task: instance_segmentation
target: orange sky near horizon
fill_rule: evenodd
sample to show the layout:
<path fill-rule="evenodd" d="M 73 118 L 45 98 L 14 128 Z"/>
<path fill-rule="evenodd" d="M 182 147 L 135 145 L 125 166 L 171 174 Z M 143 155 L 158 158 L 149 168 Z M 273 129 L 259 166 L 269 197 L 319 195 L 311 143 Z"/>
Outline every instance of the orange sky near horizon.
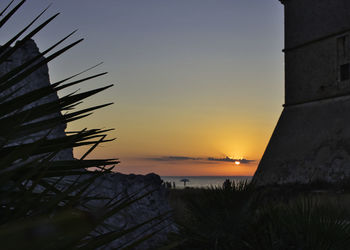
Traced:
<path fill-rule="evenodd" d="M 250 176 L 254 174 L 256 168 L 274 128 L 276 120 L 271 118 L 269 121 L 253 121 L 250 123 L 245 118 L 239 119 L 222 118 L 213 119 L 209 118 L 200 120 L 203 124 L 181 124 L 182 119 L 178 119 L 179 123 L 175 123 L 175 118 L 171 119 L 164 116 L 162 125 L 157 131 L 149 125 L 140 126 L 137 128 L 129 126 L 123 130 L 123 136 L 119 138 L 114 142 L 107 143 L 99 147 L 92 153 L 90 157 L 105 158 L 120 158 L 121 164 L 116 165 L 116 171 L 124 173 L 134 173 L 145 174 L 153 172 L 163 176 L 235 176 Z M 190 157 L 204 159 L 211 157 L 217 158 L 246 159 L 254 161 L 247 164 L 234 165 L 234 162 L 210 162 L 206 160 L 194 161 L 155 161 L 151 159 L 164 156 L 183 157 Z M 76 156 L 81 155 L 86 149 L 83 148 L 74 150 Z M 110 135 L 118 137 L 118 129 Z M 263 124 L 265 126 L 254 126 L 255 123 Z M 103 116 L 103 114 L 96 113 L 95 116 Z M 72 130 L 76 129 L 71 125 Z M 79 122 L 76 127 L 80 127 Z"/>
<path fill-rule="evenodd" d="M 72 39 L 86 38 L 84 42 L 49 64 L 50 81 L 56 82 L 103 61 L 103 65 L 82 77 L 106 71 L 110 74 L 58 94 L 65 95 L 79 89 L 83 91 L 108 85 L 114 83 L 114 87 L 88 99 L 79 108 L 112 102 L 116 104 L 95 112 L 91 117 L 68 124 L 68 130 L 76 131 L 86 128 L 116 128 L 108 136 L 117 140 L 100 146 L 91 154 L 90 158 L 119 158 L 121 162 L 115 170 L 125 173 L 145 174 L 153 172 L 163 176 L 196 176 L 213 175 L 218 176 L 253 175 L 261 158 L 282 110 L 283 97 L 283 7 L 278 1 L 244 0 L 175 0 L 117 0 L 107 0 L 102 4 L 94 0 L 62 0 L 54 2 L 45 15 L 49 16 L 59 12 L 63 13 L 49 27 L 34 37 L 41 52 L 75 29 L 79 29 Z M 8 29 L 15 31 L 29 22 L 52 1 L 46 0 L 27 1 L 17 16 L 16 23 L 10 23 Z M 227 157 L 234 159 L 247 159 L 248 163 L 237 165 L 232 162 L 213 160 L 207 158 L 223 159 Z M 0 38 L 0 42 L 6 41 L 12 34 L 8 32 Z M 84 147 L 74 151 L 76 158 L 84 152 Z"/>
<path fill-rule="evenodd" d="M 113 101 L 114 105 L 98 112 L 82 121 L 71 124 L 69 128 L 73 130 L 88 127 L 112 127 L 117 129 L 110 133 L 110 137 L 117 137 L 116 141 L 103 145 L 95 150 L 90 157 L 107 158 L 119 158 L 121 162 L 116 168 L 117 172 L 145 174 L 153 172 L 163 176 L 202 176 L 206 175 L 225 176 L 250 176 L 254 174 L 282 110 L 283 94 L 283 7 L 277 0 L 267 3 L 255 0 L 250 3 L 242 0 L 213 2 L 204 0 L 188 0 L 175 3 L 167 0 L 163 0 L 161 5 L 156 5 L 160 0 L 154 0 L 154 4 L 146 5 L 138 0 L 139 5 L 122 0 L 119 8 L 126 7 L 120 11 L 130 15 L 119 21 L 117 26 L 112 28 L 122 36 L 110 37 L 113 45 L 109 50 L 116 55 L 111 59 L 107 54 L 106 70 L 111 73 L 97 82 L 116 82 L 116 86 L 109 91 L 87 101 L 87 106 Z M 214 161 L 203 160 L 210 157 L 238 159 L 242 158 L 252 161 L 247 164 L 236 165 L 232 162 Z M 178 157 L 198 158 L 202 160 L 157 161 L 153 158 Z M 95 80 L 83 87 L 90 88 L 97 86 Z M 191 6 L 197 9 L 196 13 L 187 10 Z M 82 151 L 78 149 L 74 154 L 79 155 Z"/>
<path fill-rule="evenodd" d="M 116 167 L 116 172 L 129 173 L 134 173 L 147 174 L 151 172 L 156 173 L 161 176 L 252 176 L 255 171 L 257 166 L 257 162 L 246 164 L 241 164 L 238 166 L 233 162 L 228 162 L 212 163 L 208 161 L 195 162 L 191 162 L 183 161 L 174 163 L 170 162 L 162 163 L 164 162 L 157 162 L 151 161 L 147 163 L 143 160 L 137 161 L 139 160 L 131 159 L 126 164 Z"/>

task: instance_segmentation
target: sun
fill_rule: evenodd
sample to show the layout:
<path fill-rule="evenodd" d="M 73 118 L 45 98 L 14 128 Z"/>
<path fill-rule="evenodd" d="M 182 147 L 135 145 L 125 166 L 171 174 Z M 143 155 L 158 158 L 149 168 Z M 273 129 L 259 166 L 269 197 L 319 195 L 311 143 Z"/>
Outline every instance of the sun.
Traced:
<path fill-rule="evenodd" d="M 234 162 L 236 166 L 237 164 L 237 166 L 241 164 L 240 161 L 235 161 L 236 162 Z"/>

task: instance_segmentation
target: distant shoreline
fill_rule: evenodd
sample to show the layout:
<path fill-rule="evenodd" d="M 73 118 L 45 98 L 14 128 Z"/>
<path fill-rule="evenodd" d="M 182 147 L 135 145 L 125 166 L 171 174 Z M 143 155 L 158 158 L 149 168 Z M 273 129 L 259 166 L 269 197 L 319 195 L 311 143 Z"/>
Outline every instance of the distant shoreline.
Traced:
<path fill-rule="evenodd" d="M 252 178 L 252 176 L 161 176 L 161 179 L 165 182 L 163 183 L 168 183 L 169 187 L 181 188 L 188 187 L 199 188 L 216 187 L 220 187 L 223 185 L 224 181 L 228 179 L 237 183 L 242 182 L 250 182 Z M 186 183 L 184 183 L 183 179 L 187 179 Z"/>

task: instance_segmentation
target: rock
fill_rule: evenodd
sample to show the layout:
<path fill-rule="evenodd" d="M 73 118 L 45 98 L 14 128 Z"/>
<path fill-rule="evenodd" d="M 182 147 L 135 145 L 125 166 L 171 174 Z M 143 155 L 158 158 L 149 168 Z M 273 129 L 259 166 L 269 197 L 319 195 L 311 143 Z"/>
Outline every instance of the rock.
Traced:
<path fill-rule="evenodd" d="M 138 198 L 148 193 L 149 194 L 126 207 L 122 210 L 105 221 L 105 225 L 98 228 L 98 233 L 104 233 L 126 229 L 140 224 L 155 217 L 168 213 L 168 217 L 171 209 L 167 200 L 167 190 L 162 186 L 162 182 L 159 176 L 155 174 L 141 175 L 126 175 L 118 173 L 109 173 L 97 178 L 87 192 L 90 196 L 97 196 L 107 198 L 100 200 L 93 200 L 88 203 L 87 211 L 98 216 L 109 200 L 115 198 L 118 200 L 129 197 L 128 201 Z M 167 240 L 167 233 L 177 231 L 172 219 L 163 220 L 158 218 L 133 232 L 112 242 L 108 247 L 102 249 L 117 249 L 124 245 L 132 242 L 154 232 L 159 231 L 135 249 L 153 249 L 160 244 Z M 50 85 L 48 69 L 46 64 L 4 93 L 0 93 L 0 98 L 5 95 L 19 88 L 22 88 L 13 96 L 20 96 L 30 91 Z M 0 65 L 0 76 L 12 69 L 22 64 L 40 53 L 34 41 L 30 40 L 12 56 L 10 61 Z M 48 134 L 48 138 L 57 138 L 66 136 L 65 132 L 66 124 L 62 124 L 48 132 L 48 130 L 26 136 L 16 141 L 12 141 L 9 145 L 15 145 L 32 142 L 42 138 Z M 37 106 L 41 104 L 58 100 L 57 94 L 55 93 L 29 105 L 25 109 Z M 54 160 L 73 160 L 73 149 L 67 149 L 59 153 Z M 71 176 L 64 179 L 61 188 L 73 182 L 77 177 Z M 63 114 L 59 113 L 43 118 L 44 120 L 53 116 L 60 116 Z"/>
<path fill-rule="evenodd" d="M 174 223 L 171 217 L 171 208 L 167 201 L 167 190 L 162 186 L 162 182 L 159 176 L 155 174 L 141 175 L 127 175 L 119 173 L 106 174 L 96 179 L 96 180 L 86 193 L 92 196 L 97 196 L 107 198 L 103 200 L 94 200 L 87 203 L 88 211 L 98 217 L 105 204 L 115 197 L 116 201 L 131 197 L 125 201 L 137 200 L 106 220 L 105 226 L 101 226 L 96 230 L 100 233 L 107 233 L 113 231 L 119 231 L 131 228 L 151 219 L 156 217 L 156 219 L 121 238 L 110 243 L 105 249 L 119 249 L 149 234 L 155 233 L 152 237 L 134 249 L 146 250 L 144 249 L 154 249 L 167 240 L 167 237 L 170 232 L 176 232 L 177 228 Z M 71 183 L 74 179 L 73 177 L 67 184 Z M 144 197 L 138 200 L 142 195 Z"/>
<path fill-rule="evenodd" d="M 17 97 L 32 91 L 43 87 L 50 86 L 49 74 L 47 65 L 44 65 L 37 70 L 18 83 L 11 87 L 7 90 L 0 93 L 0 98 L 5 96 L 15 91 L 17 91 L 12 97 Z M 4 63 L 0 64 L 0 75 L 3 75 L 18 66 L 41 54 L 40 53 L 38 48 L 33 40 L 29 40 L 12 55 L 10 60 L 9 60 Z M 26 143 L 30 143 L 47 136 L 48 139 L 57 138 L 66 136 L 65 132 L 66 124 L 61 124 L 51 130 L 46 130 L 33 134 L 27 135 L 19 140 L 11 141 L 8 145 L 16 145 Z M 43 98 L 24 107 L 24 110 L 46 103 L 47 103 L 59 100 L 56 92 Z M 57 160 L 69 160 L 73 159 L 73 153 L 72 149 L 65 149 L 57 154 L 55 158 Z M 35 121 L 43 120 L 59 116 L 61 116 L 60 111 L 56 114 L 51 115 Z"/>

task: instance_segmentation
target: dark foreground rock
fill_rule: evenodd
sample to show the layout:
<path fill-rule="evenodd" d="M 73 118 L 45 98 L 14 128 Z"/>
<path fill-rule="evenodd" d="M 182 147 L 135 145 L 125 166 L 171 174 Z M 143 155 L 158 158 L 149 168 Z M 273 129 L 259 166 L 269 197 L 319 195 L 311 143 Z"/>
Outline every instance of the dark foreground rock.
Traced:
<path fill-rule="evenodd" d="M 101 209 L 113 198 L 117 201 L 123 201 L 132 203 L 106 220 L 105 225 L 98 228 L 98 233 L 107 233 L 113 231 L 119 231 L 126 230 L 152 219 L 152 221 L 132 232 L 114 241 L 104 249 L 119 249 L 126 246 L 131 243 L 148 235 L 155 234 L 136 248 L 141 250 L 148 249 L 154 249 L 166 241 L 169 233 L 178 231 L 171 216 L 171 208 L 168 202 L 167 195 L 167 190 L 162 186 L 162 182 L 159 176 L 155 174 L 141 175 L 126 175 L 118 173 L 110 173 L 97 178 L 87 192 L 90 196 L 97 196 L 106 198 L 107 199 L 95 200 L 88 203 L 88 211 L 97 216 L 101 213 Z M 71 178 L 70 182 L 76 178 Z"/>

